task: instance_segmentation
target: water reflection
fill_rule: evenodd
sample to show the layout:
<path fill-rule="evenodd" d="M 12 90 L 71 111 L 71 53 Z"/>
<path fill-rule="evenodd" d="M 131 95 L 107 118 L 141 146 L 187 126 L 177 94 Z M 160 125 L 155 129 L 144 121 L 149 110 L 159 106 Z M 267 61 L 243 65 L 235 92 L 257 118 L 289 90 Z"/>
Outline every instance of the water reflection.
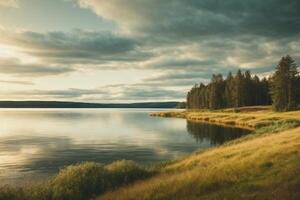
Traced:
<path fill-rule="evenodd" d="M 219 145 L 231 140 L 238 138 L 249 133 L 249 130 L 237 128 L 230 127 L 218 126 L 210 124 L 191 122 L 192 121 L 187 121 L 187 130 L 189 134 L 193 136 L 198 143 L 201 143 L 205 141 L 209 141 L 212 146 Z"/>
<path fill-rule="evenodd" d="M 116 109 L 64 109 L 35 110 L 25 109 L 4 109 L 0 111 L 0 182 L 4 183 L 10 180 L 19 181 L 28 178 L 36 178 L 48 176 L 57 173 L 58 170 L 64 166 L 86 161 L 94 161 L 102 163 L 108 163 L 122 159 L 134 160 L 142 164 L 146 164 L 175 158 L 199 149 L 203 149 L 220 144 L 228 140 L 234 139 L 248 133 L 249 132 L 241 129 L 227 128 L 211 125 L 188 122 L 182 119 L 170 119 L 149 117 L 149 113 L 156 110 L 124 109 L 120 110 Z"/>

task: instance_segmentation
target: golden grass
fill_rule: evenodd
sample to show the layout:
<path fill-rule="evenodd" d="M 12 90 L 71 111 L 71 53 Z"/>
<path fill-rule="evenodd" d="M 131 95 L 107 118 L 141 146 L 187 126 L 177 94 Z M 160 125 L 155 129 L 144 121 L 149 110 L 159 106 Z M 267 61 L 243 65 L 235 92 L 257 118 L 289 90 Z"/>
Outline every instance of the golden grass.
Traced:
<path fill-rule="evenodd" d="M 255 107 L 247 107 L 235 109 L 226 109 L 213 111 L 203 110 L 174 111 L 153 113 L 152 112 L 151 116 L 165 117 L 169 117 L 186 118 L 187 120 L 212 123 L 224 125 L 235 126 L 244 128 L 253 129 L 259 128 L 264 126 L 268 126 L 281 121 L 295 121 L 300 122 L 300 111 L 295 111 L 278 113 L 271 110 L 271 107 L 265 106 L 257 106 Z"/>
<path fill-rule="evenodd" d="M 180 161 L 169 164 L 162 168 L 160 174 L 150 179 L 142 181 L 115 191 L 107 193 L 97 200 L 125 200 L 134 199 L 144 200 L 187 199 L 191 200 L 196 199 L 273 199 L 300 199 L 300 128 L 297 128 L 276 134 L 266 135 L 261 135 L 249 140 L 235 144 L 223 146 L 200 153 L 196 153 Z"/>
<path fill-rule="evenodd" d="M 33 183 L 29 185 L 25 185 L 20 187 L 14 187 L 7 185 L 0 188 L 0 200 L 81 200 L 92 199 L 106 191 L 108 191 L 133 182 L 139 180 L 152 176 L 154 172 L 144 168 L 131 161 L 120 160 L 107 165 L 103 165 L 98 163 L 90 162 L 82 163 L 65 167 L 55 176 L 44 182 L 38 183 Z"/>

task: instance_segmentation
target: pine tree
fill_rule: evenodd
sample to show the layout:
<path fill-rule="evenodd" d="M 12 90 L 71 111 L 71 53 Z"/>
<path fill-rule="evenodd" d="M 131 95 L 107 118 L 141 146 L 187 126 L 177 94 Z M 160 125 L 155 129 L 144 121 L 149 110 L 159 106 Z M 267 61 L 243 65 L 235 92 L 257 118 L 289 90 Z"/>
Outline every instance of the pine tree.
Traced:
<path fill-rule="evenodd" d="M 217 74 L 219 75 L 213 75 L 212 80 L 210 86 L 209 106 L 210 109 L 219 109 L 223 107 L 224 105 L 224 85 L 223 78 L 221 74 Z"/>
<path fill-rule="evenodd" d="M 297 96 L 296 99 L 297 105 L 300 105 L 300 76 L 298 75 L 296 79 L 296 92 Z"/>
<path fill-rule="evenodd" d="M 205 101 L 206 103 L 206 98 L 205 94 L 206 90 L 206 86 L 202 83 L 200 85 L 200 91 L 199 96 L 200 94 L 199 99 L 200 97 L 200 103 L 199 108 L 204 109 L 202 108 L 206 108 L 206 104 Z"/>
<path fill-rule="evenodd" d="M 225 103 L 226 107 L 233 107 L 234 105 L 234 98 L 233 94 L 234 88 L 234 79 L 231 72 L 229 72 L 229 74 L 227 76 L 225 84 Z"/>
<path fill-rule="evenodd" d="M 238 70 L 236 75 L 233 77 L 230 71 L 225 81 L 221 74 L 213 75 L 210 83 L 206 85 L 202 83 L 196 85 L 187 93 L 187 109 L 217 109 L 229 107 L 254 106 L 257 105 L 269 105 L 273 103 L 274 110 L 282 111 L 295 109 L 300 103 L 300 77 L 298 73 L 296 64 L 290 56 L 287 56 L 282 58 L 276 69 L 275 75 L 268 79 L 264 78 L 261 81 L 258 76 L 251 76 L 250 70 L 244 73 L 240 70 Z"/>
<path fill-rule="evenodd" d="M 252 80 L 251 74 L 249 70 L 248 69 L 245 73 L 244 78 L 245 76 L 244 82 L 244 86 L 242 92 L 243 90 L 244 105 L 246 106 L 250 106 L 254 104 L 254 102 L 253 104 L 256 95 L 254 91 L 254 87 L 252 83 L 253 83 Z"/>
<path fill-rule="evenodd" d="M 290 83 L 289 85 L 288 102 L 288 109 L 291 110 L 295 110 L 297 106 L 297 77 L 298 75 L 297 66 L 294 60 L 288 55 L 287 58 L 288 63 L 290 67 L 289 79 Z"/>
<path fill-rule="evenodd" d="M 243 74 L 242 73 L 239 69 L 234 79 L 234 91 L 233 89 L 234 96 L 234 107 L 240 107 L 245 105 L 245 98 L 244 83 L 244 79 L 245 79 Z"/>
<path fill-rule="evenodd" d="M 272 95 L 273 107 L 275 111 L 287 111 L 292 110 L 296 108 L 297 98 L 296 92 L 297 92 L 296 86 L 297 76 L 297 65 L 296 65 L 294 60 L 288 55 L 286 57 L 282 57 L 277 67 L 276 66 L 276 71 L 273 77 L 272 78 L 272 85 L 271 89 Z"/>
<path fill-rule="evenodd" d="M 252 98 L 251 106 L 252 105 L 263 105 L 264 99 L 264 95 L 265 97 L 264 92 L 265 92 L 263 88 L 262 81 L 261 83 L 259 77 L 255 75 L 252 79 L 251 82 L 252 82 L 252 86 L 250 94 L 251 94 Z"/>
<path fill-rule="evenodd" d="M 272 103 L 270 89 L 270 84 L 271 80 L 268 80 L 265 78 L 264 77 L 260 83 L 260 86 L 259 86 L 262 91 L 261 90 L 261 95 L 260 100 L 257 105 L 271 105 Z"/>

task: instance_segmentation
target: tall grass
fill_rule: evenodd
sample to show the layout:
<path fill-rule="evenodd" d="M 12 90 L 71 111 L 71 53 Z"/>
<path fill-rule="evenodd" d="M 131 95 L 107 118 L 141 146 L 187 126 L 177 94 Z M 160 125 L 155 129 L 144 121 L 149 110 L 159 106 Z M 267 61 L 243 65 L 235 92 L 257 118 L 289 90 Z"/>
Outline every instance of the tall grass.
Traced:
<path fill-rule="evenodd" d="M 130 184 L 137 180 L 141 180 L 150 176 L 155 173 L 151 170 L 149 170 L 141 167 L 132 161 L 118 161 L 106 166 L 96 163 L 90 162 L 69 166 L 61 170 L 58 175 L 43 183 L 22 187 L 13 187 L 5 186 L 0 189 L 0 200 L 81 200 L 92 199 L 98 195 L 103 193 L 106 191 L 115 189 L 120 186 Z"/>

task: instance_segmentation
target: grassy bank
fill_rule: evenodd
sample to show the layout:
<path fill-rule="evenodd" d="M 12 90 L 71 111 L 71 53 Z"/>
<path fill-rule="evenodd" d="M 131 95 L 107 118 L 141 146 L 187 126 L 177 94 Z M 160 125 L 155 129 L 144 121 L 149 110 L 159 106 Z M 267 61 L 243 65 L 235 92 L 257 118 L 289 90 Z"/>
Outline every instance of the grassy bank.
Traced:
<path fill-rule="evenodd" d="M 274 113 L 267 107 L 250 107 L 252 108 L 230 109 L 219 111 L 189 111 L 155 113 L 154 116 L 186 118 L 190 120 L 241 126 L 256 130 L 251 135 L 232 141 L 221 146 L 194 153 L 184 158 L 147 168 L 139 166 L 135 163 L 130 161 L 118 161 L 109 165 L 102 165 L 95 163 L 85 163 L 67 167 L 54 177 L 43 183 L 18 188 L 9 186 L 0 188 L 0 200 L 84 200 L 88 199 L 109 200 L 145 200 L 186 199 L 190 200 L 197 199 L 276 199 L 300 199 L 300 129 L 299 125 L 300 111 L 284 113 Z"/>
<path fill-rule="evenodd" d="M 190 200 L 197 199 L 254 199 L 287 200 L 300 199 L 300 128 L 285 131 L 276 134 L 262 135 L 252 139 L 223 146 L 199 153 L 196 153 L 180 161 L 168 164 L 161 168 L 160 174 L 148 179 L 103 195 L 97 200 L 163 200 L 167 199 L 178 200 L 186 199 Z"/>
<path fill-rule="evenodd" d="M 185 118 L 192 121 L 205 122 L 224 125 L 234 126 L 251 129 L 257 129 L 263 127 L 271 126 L 275 124 L 294 123 L 300 123 L 300 111 L 286 112 L 279 113 L 277 112 L 273 112 L 270 107 L 264 106 L 256 107 L 248 107 L 233 109 L 226 109 L 213 111 L 205 110 L 176 111 L 151 113 L 151 116 L 166 117 L 170 117 Z"/>
<path fill-rule="evenodd" d="M 202 121 L 227 125 L 236 125 L 249 128 L 255 130 L 253 134 L 237 140 L 228 143 L 219 147 L 200 152 L 197 152 L 181 160 L 171 162 L 162 166 L 154 177 L 107 193 L 97 200 L 132 200 L 137 199 L 144 200 L 187 199 L 191 200 L 196 199 L 273 199 L 300 199 L 300 130 L 299 125 L 300 115 L 299 111 L 284 113 L 273 113 L 269 107 L 251 107 L 253 108 L 229 109 L 218 111 L 192 111 L 188 112 L 184 111 L 156 113 L 152 114 L 153 116 L 186 118 L 195 121 Z"/>

